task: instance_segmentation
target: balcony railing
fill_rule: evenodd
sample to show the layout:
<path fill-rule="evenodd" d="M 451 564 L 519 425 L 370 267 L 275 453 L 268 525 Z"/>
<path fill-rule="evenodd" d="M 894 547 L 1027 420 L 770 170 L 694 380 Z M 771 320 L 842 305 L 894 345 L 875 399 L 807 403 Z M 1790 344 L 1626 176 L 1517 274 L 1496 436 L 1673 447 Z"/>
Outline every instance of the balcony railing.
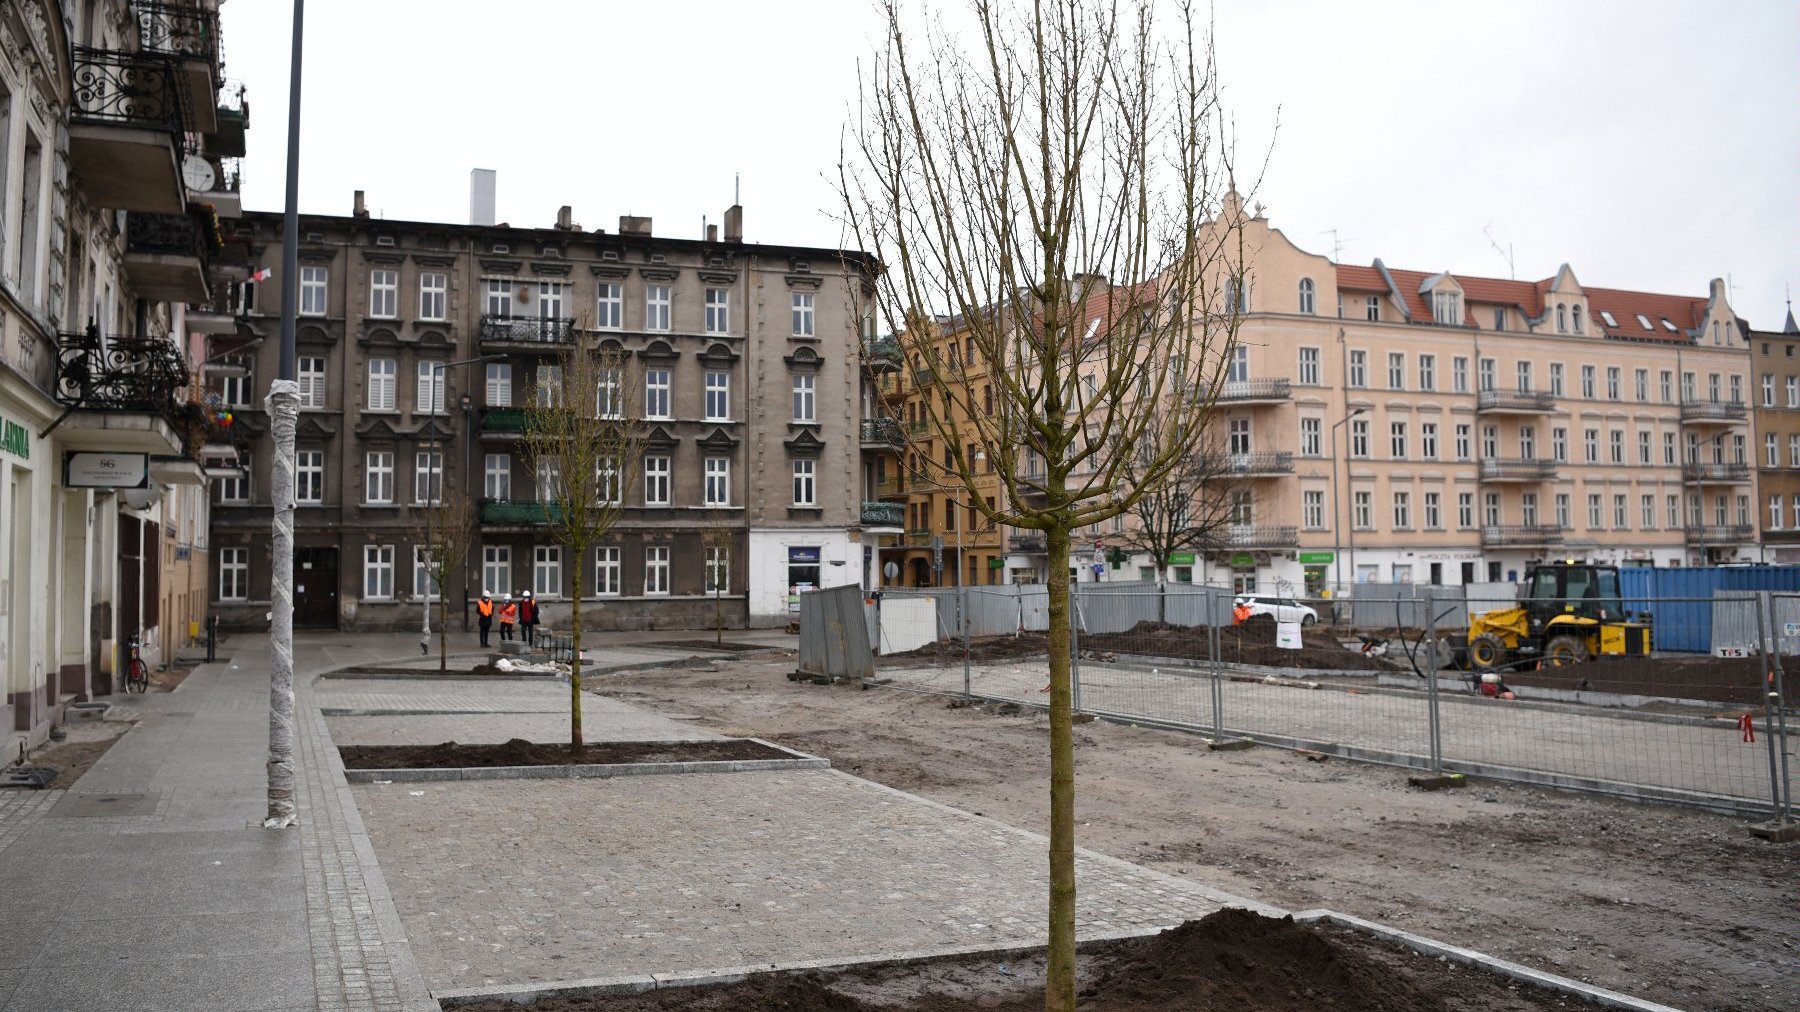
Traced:
<path fill-rule="evenodd" d="M 1229 525 L 1217 529 L 1205 535 L 1201 541 L 1205 548 L 1216 551 L 1220 550 L 1292 547 L 1298 545 L 1298 527 L 1289 525 L 1264 526 L 1246 525 Z"/>
<path fill-rule="evenodd" d="M 524 409 L 505 407 L 491 407 L 484 410 L 480 422 L 480 431 L 484 433 L 506 434 L 511 435 L 522 434 L 527 427 L 528 415 Z"/>
<path fill-rule="evenodd" d="M 905 508 L 903 504 L 873 501 L 864 501 L 861 505 L 861 523 L 866 526 L 889 527 L 898 528 L 903 526 L 905 521 Z"/>
<path fill-rule="evenodd" d="M 1557 464 L 1555 460 L 1526 458 L 1485 458 L 1480 463 L 1480 479 L 1487 481 L 1510 481 L 1539 482 L 1554 479 L 1557 475 Z"/>
<path fill-rule="evenodd" d="M 1686 422 L 1717 422 L 1726 423 L 1746 420 L 1747 414 L 1747 405 L 1742 402 L 1731 402 L 1684 400 L 1680 407 L 1680 420 Z"/>
<path fill-rule="evenodd" d="M 221 246 L 216 226 L 209 213 L 161 214 L 134 212 L 127 215 L 126 254 L 163 255 L 197 258 L 205 263 Z"/>
<path fill-rule="evenodd" d="M 529 500 L 481 499 L 479 506 L 481 524 L 509 526 L 545 524 L 549 518 L 561 517 L 560 507 Z"/>
<path fill-rule="evenodd" d="M 184 124 L 177 71 L 171 61 L 161 56 L 75 46 L 72 51 L 72 96 L 71 120 L 159 130 L 175 134 L 182 132 Z"/>
<path fill-rule="evenodd" d="M 1047 551 L 1045 534 L 1037 533 L 1013 534 L 1007 538 L 1007 547 L 1010 552 L 1031 553 L 1039 553 Z"/>
<path fill-rule="evenodd" d="M 1227 381 L 1220 389 L 1217 400 L 1221 402 L 1241 403 L 1262 401 L 1267 402 L 1281 402 L 1291 399 L 1291 380 L 1284 378 L 1255 378 Z"/>
<path fill-rule="evenodd" d="M 882 372 L 896 371 L 900 368 L 903 358 L 898 342 L 890 338 L 862 342 L 862 352 L 864 365 L 873 371 Z"/>
<path fill-rule="evenodd" d="M 573 343 L 572 321 L 564 318 L 512 318 L 484 314 L 481 318 L 480 337 L 483 342 L 522 344 L 546 344 L 557 345 Z"/>
<path fill-rule="evenodd" d="M 1729 524 L 1727 525 L 1695 525 L 1684 527 L 1684 533 L 1686 541 L 1693 544 L 1729 544 L 1746 543 L 1754 540 L 1754 527 L 1749 524 Z"/>
<path fill-rule="evenodd" d="M 906 444 L 907 438 L 901 423 L 898 419 L 888 418 L 874 418 L 861 420 L 861 441 L 864 446 L 898 447 Z"/>
<path fill-rule="evenodd" d="M 915 547 L 931 547 L 933 532 L 928 528 L 915 528 L 908 531 L 907 536 L 909 543 Z"/>
<path fill-rule="evenodd" d="M 137 0 L 140 47 L 142 51 L 188 59 L 203 60 L 217 67 L 219 61 L 217 11 L 201 6 L 176 5 L 150 0 Z"/>
<path fill-rule="evenodd" d="M 59 336 L 55 400 L 71 409 L 155 414 L 173 421 L 175 408 L 174 394 L 188 382 L 187 370 L 177 347 L 167 339 L 129 335 L 104 337 L 91 330 L 86 333 L 64 333 Z"/>
<path fill-rule="evenodd" d="M 1682 480 L 1688 483 L 1741 483 L 1750 481 L 1750 470 L 1748 464 L 1736 463 L 1687 462 L 1682 465 Z"/>
<path fill-rule="evenodd" d="M 1289 451 L 1260 451 L 1254 452 L 1225 454 L 1221 462 L 1224 473 L 1240 475 L 1272 475 L 1289 474 L 1294 471 L 1294 454 Z"/>
<path fill-rule="evenodd" d="M 907 482 L 902 477 L 893 476 L 881 479 L 877 485 L 878 494 L 882 496 L 899 495 L 905 495 L 907 488 Z"/>
<path fill-rule="evenodd" d="M 1522 546 L 1550 546 L 1560 543 L 1565 535 L 1565 530 L 1560 524 L 1535 524 L 1512 526 L 1486 526 L 1481 529 L 1482 545 L 1493 547 Z"/>
<path fill-rule="evenodd" d="M 1555 410 L 1555 397 L 1551 392 L 1491 389 L 1478 391 L 1477 410 L 1483 412 L 1514 413 L 1549 413 Z"/>

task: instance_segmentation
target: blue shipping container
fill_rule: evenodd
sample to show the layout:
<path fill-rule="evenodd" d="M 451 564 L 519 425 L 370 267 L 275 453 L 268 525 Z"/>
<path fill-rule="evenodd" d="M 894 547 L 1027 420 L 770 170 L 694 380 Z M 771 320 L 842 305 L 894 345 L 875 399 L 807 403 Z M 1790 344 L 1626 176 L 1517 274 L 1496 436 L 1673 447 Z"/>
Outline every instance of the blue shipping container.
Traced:
<path fill-rule="evenodd" d="M 1627 611 L 1652 614 L 1654 649 L 1661 651 L 1712 653 L 1712 598 L 1716 590 L 1800 592 L 1800 566 L 1752 566 L 1748 567 L 1630 568 L 1621 569 L 1621 587 Z M 1658 599 L 1686 598 L 1678 602 Z"/>

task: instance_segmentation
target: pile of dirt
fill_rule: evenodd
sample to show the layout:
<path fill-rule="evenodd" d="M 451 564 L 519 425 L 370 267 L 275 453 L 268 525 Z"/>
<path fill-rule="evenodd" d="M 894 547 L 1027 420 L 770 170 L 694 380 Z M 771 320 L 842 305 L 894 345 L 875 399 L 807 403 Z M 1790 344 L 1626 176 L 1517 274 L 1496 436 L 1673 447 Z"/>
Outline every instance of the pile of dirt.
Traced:
<path fill-rule="evenodd" d="M 1023 632 L 1015 635 L 976 637 L 971 640 L 968 651 L 971 662 L 980 663 L 1046 657 L 1048 652 L 1048 636 L 1042 632 Z M 961 662 L 964 655 L 964 644 L 959 640 L 934 642 L 911 651 L 880 655 L 875 660 L 877 666 L 916 666 L 922 662 L 937 663 Z"/>
<path fill-rule="evenodd" d="M 1697 654 L 1685 655 L 1676 654 L 1647 657 L 1602 657 L 1570 666 L 1502 673 L 1506 683 L 1535 687 L 1639 695 L 1740 704 L 1749 707 L 1761 706 L 1766 700 L 1762 658 L 1723 658 Z M 1800 658 L 1782 656 L 1780 665 L 1783 672 L 1800 672 Z M 1793 675 L 1786 678 L 1790 700 L 1797 686 Z"/>
<path fill-rule="evenodd" d="M 1219 630 L 1220 659 L 1228 662 L 1318 670 L 1386 671 L 1396 669 L 1397 664 L 1344 647 L 1335 635 L 1315 625 L 1302 628 L 1303 646 L 1295 651 L 1276 647 L 1276 623 L 1272 616 L 1258 615 L 1241 624 Z M 1205 627 L 1192 627 L 1145 620 L 1124 633 L 1082 634 L 1077 642 L 1083 657 L 1103 661 L 1130 656 L 1206 660 L 1209 656 L 1209 633 Z M 970 643 L 969 656 L 974 664 L 1047 657 L 1048 635 L 1036 632 L 1008 636 L 977 638 Z M 960 641 L 939 641 L 911 651 L 877 657 L 876 666 L 916 666 L 921 663 L 961 663 L 964 649 Z"/>
<path fill-rule="evenodd" d="M 1078 956 L 1079 1006 L 1083 1012 L 1243 1012 L 1312 1012 L 1321 1008 L 1375 1012 L 1472 1012 L 1476 1009 L 1529 1012 L 1567 1007 L 1550 992 L 1518 987 L 1497 976 L 1443 962 L 1335 927 L 1307 925 L 1227 908 L 1155 936 L 1095 945 Z M 721 987 L 666 989 L 632 996 L 545 998 L 530 1006 L 533 1012 L 704 1012 L 729 1009 L 797 1012 L 1025 1012 L 1042 1008 L 1042 954 L 1008 963 L 976 958 L 947 959 L 905 967 L 854 969 L 839 973 L 760 977 Z M 501 1000 L 457 1007 L 459 1012 L 517 1012 L 522 1006 Z"/>
<path fill-rule="evenodd" d="M 451 741 L 433 745 L 347 745 L 339 748 L 346 769 L 447 769 L 497 767 L 788 759 L 795 758 L 788 753 L 754 741 L 738 739 L 684 742 L 615 742 L 587 744 L 579 755 L 572 753 L 568 744 L 541 744 L 515 738 L 501 744 L 462 744 Z"/>

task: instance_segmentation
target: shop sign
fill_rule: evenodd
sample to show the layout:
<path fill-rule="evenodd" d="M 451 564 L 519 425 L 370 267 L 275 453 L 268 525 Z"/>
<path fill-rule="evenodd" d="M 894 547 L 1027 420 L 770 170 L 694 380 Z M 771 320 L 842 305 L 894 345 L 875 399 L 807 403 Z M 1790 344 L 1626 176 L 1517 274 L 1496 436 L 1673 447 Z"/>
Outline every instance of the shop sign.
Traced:
<path fill-rule="evenodd" d="M 817 564 L 820 560 L 821 549 L 816 546 L 806 546 L 802 547 L 789 547 L 788 554 L 790 563 Z"/>
<path fill-rule="evenodd" d="M 1229 564 L 1232 568 L 1239 569 L 1248 569 L 1255 568 L 1256 564 L 1256 558 L 1254 554 L 1248 553 L 1238 553 L 1231 556 L 1229 560 Z"/>
<path fill-rule="evenodd" d="M 1169 555 L 1169 564 L 1179 566 L 1190 566 L 1195 564 L 1196 556 L 1194 552 L 1174 552 Z"/>
<path fill-rule="evenodd" d="M 1005 561 L 1003 557 L 990 557 L 988 561 L 988 568 L 991 570 L 998 570 L 1003 569 L 1005 565 Z"/>
<path fill-rule="evenodd" d="M 135 489 L 146 488 L 149 484 L 148 454 L 93 452 L 67 452 L 65 457 L 64 486 L 70 488 Z"/>
<path fill-rule="evenodd" d="M 1297 559 L 1301 564 L 1329 564 L 1335 561 L 1335 552 L 1323 551 L 1314 552 L 1299 552 Z"/>
<path fill-rule="evenodd" d="M 10 419 L 0 418 L 0 450 L 26 460 L 30 458 L 31 434 L 29 429 Z"/>

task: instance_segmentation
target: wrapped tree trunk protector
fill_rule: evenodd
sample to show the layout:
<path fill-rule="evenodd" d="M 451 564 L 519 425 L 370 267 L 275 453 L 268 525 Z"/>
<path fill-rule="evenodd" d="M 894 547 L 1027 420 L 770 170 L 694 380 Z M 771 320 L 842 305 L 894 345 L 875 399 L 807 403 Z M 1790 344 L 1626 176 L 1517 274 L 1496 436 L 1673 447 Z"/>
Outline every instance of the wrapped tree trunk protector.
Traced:
<path fill-rule="evenodd" d="M 264 828 L 286 828 L 296 821 L 294 794 L 295 759 L 294 755 L 293 626 L 293 581 L 295 485 L 295 439 L 300 389 L 294 380 L 273 380 L 267 401 L 275 443 L 271 494 L 274 508 L 272 549 L 270 715 L 269 719 L 268 808 Z"/>

